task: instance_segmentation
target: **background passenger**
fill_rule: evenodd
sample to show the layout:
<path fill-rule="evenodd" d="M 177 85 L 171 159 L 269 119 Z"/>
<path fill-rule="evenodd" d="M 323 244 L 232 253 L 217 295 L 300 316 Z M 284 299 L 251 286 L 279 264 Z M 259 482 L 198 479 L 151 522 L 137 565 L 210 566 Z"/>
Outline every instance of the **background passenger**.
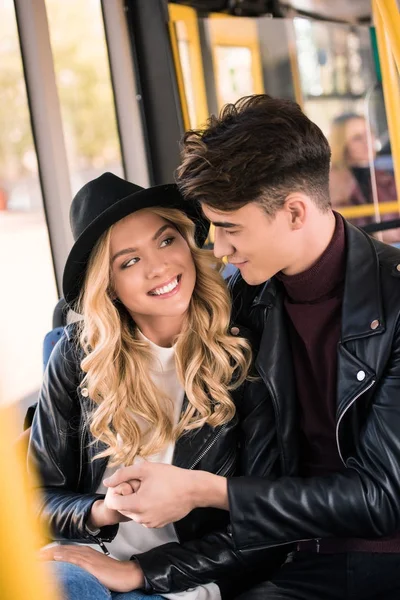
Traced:
<path fill-rule="evenodd" d="M 372 204 L 373 200 L 368 143 L 368 124 L 363 116 L 353 113 L 348 113 L 340 116 L 335 119 L 332 125 L 330 137 L 330 143 L 332 154 L 331 163 L 330 186 L 331 199 L 333 208 L 338 209 L 347 206 Z M 393 202 L 397 200 L 397 192 L 393 172 L 377 168 L 375 170 L 377 191 L 379 203 Z M 400 228 L 382 232 L 382 239 L 388 243 L 400 241 Z M 361 227 L 376 221 L 374 215 L 350 219 L 354 224 Z M 387 214 L 382 214 L 382 221 L 399 218 L 399 212 Z M 372 142 L 373 158 L 376 159 L 376 139 L 372 131 Z"/>

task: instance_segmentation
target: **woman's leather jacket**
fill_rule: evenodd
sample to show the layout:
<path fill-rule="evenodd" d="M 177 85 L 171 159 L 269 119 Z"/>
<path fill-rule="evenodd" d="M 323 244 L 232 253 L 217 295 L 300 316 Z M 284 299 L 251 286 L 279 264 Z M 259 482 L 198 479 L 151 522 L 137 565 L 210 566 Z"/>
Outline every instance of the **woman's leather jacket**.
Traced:
<path fill-rule="evenodd" d="M 103 527 L 97 537 L 90 534 L 85 526 L 93 503 L 104 496 L 96 493 L 107 465 L 107 459 L 93 459 L 104 447 L 99 443 L 94 443 L 88 424 L 92 403 L 80 386 L 84 375 L 80 368 L 82 356 L 78 346 L 73 326 L 69 326 L 50 357 L 32 426 L 29 456 L 29 464 L 38 470 L 42 482 L 40 498 L 39 515 L 51 529 L 53 539 L 82 541 L 87 543 L 111 541 L 117 533 L 119 525 Z M 250 586 L 258 566 L 262 565 L 261 574 L 266 578 L 282 561 L 282 554 L 257 552 L 244 560 L 237 554 L 233 546 L 228 512 L 211 508 L 202 508 L 193 511 L 174 525 L 179 543 L 170 543 L 133 557 L 143 569 L 148 590 L 161 594 L 173 591 L 180 591 L 212 581 L 218 581 L 223 596 L 229 597 L 232 587 L 237 592 L 244 581 Z M 262 381 L 255 381 L 247 384 L 233 394 L 237 410 L 234 420 L 215 429 L 206 425 L 182 436 L 176 443 L 173 464 L 183 468 L 204 470 L 229 477 L 238 474 L 259 476 L 277 476 L 280 462 L 276 446 L 271 405 Z M 237 327 L 233 332 L 246 337 L 246 330 Z"/>

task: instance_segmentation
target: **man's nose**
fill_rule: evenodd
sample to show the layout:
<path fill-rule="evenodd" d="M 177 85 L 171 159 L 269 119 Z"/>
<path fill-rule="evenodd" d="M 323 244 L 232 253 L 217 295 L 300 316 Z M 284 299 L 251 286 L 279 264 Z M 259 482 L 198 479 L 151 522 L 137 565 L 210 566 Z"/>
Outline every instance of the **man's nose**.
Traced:
<path fill-rule="evenodd" d="M 222 258 L 225 256 L 229 256 L 234 253 L 234 248 L 231 243 L 230 243 L 226 233 L 222 230 L 217 227 L 215 228 L 214 245 L 213 249 L 214 255 L 218 258 Z"/>

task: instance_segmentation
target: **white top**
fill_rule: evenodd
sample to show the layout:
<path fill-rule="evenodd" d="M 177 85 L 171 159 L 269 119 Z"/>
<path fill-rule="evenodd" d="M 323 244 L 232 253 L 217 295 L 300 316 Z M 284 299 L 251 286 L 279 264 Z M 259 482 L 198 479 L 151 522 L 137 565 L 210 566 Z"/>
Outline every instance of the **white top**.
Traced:
<path fill-rule="evenodd" d="M 118 533 L 112 542 L 106 544 L 111 556 L 119 560 L 129 560 L 132 555 L 142 553 L 166 543 L 178 542 L 174 527 L 171 523 L 163 528 L 148 529 L 133 521 L 120 523 Z M 149 340 L 142 334 L 143 338 L 147 340 L 154 353 L 154 360 L 150 369 L 150 374 L 156 386 L 174 401 L 174 424 L 178 423 L 182 408 L 184 396 L 184 390 L 178 379 L 175 362 L 175 347 L 165 348 L 158 346 Z M 209 583 L 183 592 L 164 594 L 165 598 L 172 600 L 221 600 L 219 588 L 215 583 Z M 174 450 L 175 443 L 171 443 L 155 455 L 150 456 L 146 460 L 167 464 L 171 464 Z M 111 475 L 118 467 L 106 468 L 103 479 Z M 105 494 L 107 490 L 102 483 L 98 488 L 97 493 Z M 98 545 L 92 544 L 92 548 L 101 551 Z M 144 459 L 136 458 L 135 463 Z"/>

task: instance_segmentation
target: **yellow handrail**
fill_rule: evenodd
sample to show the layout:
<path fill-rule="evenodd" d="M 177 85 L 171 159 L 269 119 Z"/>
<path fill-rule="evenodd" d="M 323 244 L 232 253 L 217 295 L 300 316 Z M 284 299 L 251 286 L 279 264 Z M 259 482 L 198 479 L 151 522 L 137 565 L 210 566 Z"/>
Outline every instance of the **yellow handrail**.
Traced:
<path fill-rule="evenodd" d="M 358 205 L 339 207 L 335 209 L 343 215 L 347 219 L 357 218 L 364 217 L 375 216 L 375 208 L 374 204 L 364 204 L 362 205 Z M 399 205 L 397 201 L 392 201 L 390 202 L 379 203 L 379 211 L 380 215 L 384 215 L 392 213 L 399 214 Z"/>
<path fill-rule="evenodd" d="M 390 45 L 397 67 L 400 73 L 400 13 L 396 0 L 373 0 L 373 4 L 375 3 L 376 8 L 380 15 L 383 23 L 384 29 L 390 41 Z"/>
<path fill-rule="evenodd" d="M 179 89 L 182 106 L 183 117 L 185 129 L 198 128 L 204 125 L 209 116 L 207 101 L 199 33 L 197 15 L 195 10 L 187 6 L 183 6 L 170 3 L 168 4 L 170 22 L 169 26 L 171 42 Z M 190 64 L 190 81 L 185 80 L 184 72 L 179 51 L 179 42 L 187 44 Z M 192 99 L 194 103 L 195 113 L 195 122 L 191 122 L 190 115 L 188 97 L 190 90 L 186 89 L 186 86 L 190 86 L 192 91 Z"/>
<path fill-rule="evenodd" d="M 2 482 L 0 500 L 0 600 L 56 600 L 58 596 L 47 571 L 46 566 L 37 560 L 37 552 L 42 538 L 33 518 L 33 503 L 36 499 L 32 497 L 25 475 L 23 456 L 19 456 L 15 445 L 16 433 L 13 411 L 9 407 L 0 409 L 0 481 Z"/>
<path fill-rule="evenodd" d="M 396 68 L 392 51 L 397 53 L 398 62 L 396 66 L 400 66 L 400 17 L 395 0 L 373 0 L 372 3 L 374 19 L 376 29 L 378 46 L 387 119 L 390 136 L 395 178 L 398 194 L 398 202 L 400 207 L 400 97 L 399 74 Z M 396 32 L 395 26 L 399 27 Z"/>

